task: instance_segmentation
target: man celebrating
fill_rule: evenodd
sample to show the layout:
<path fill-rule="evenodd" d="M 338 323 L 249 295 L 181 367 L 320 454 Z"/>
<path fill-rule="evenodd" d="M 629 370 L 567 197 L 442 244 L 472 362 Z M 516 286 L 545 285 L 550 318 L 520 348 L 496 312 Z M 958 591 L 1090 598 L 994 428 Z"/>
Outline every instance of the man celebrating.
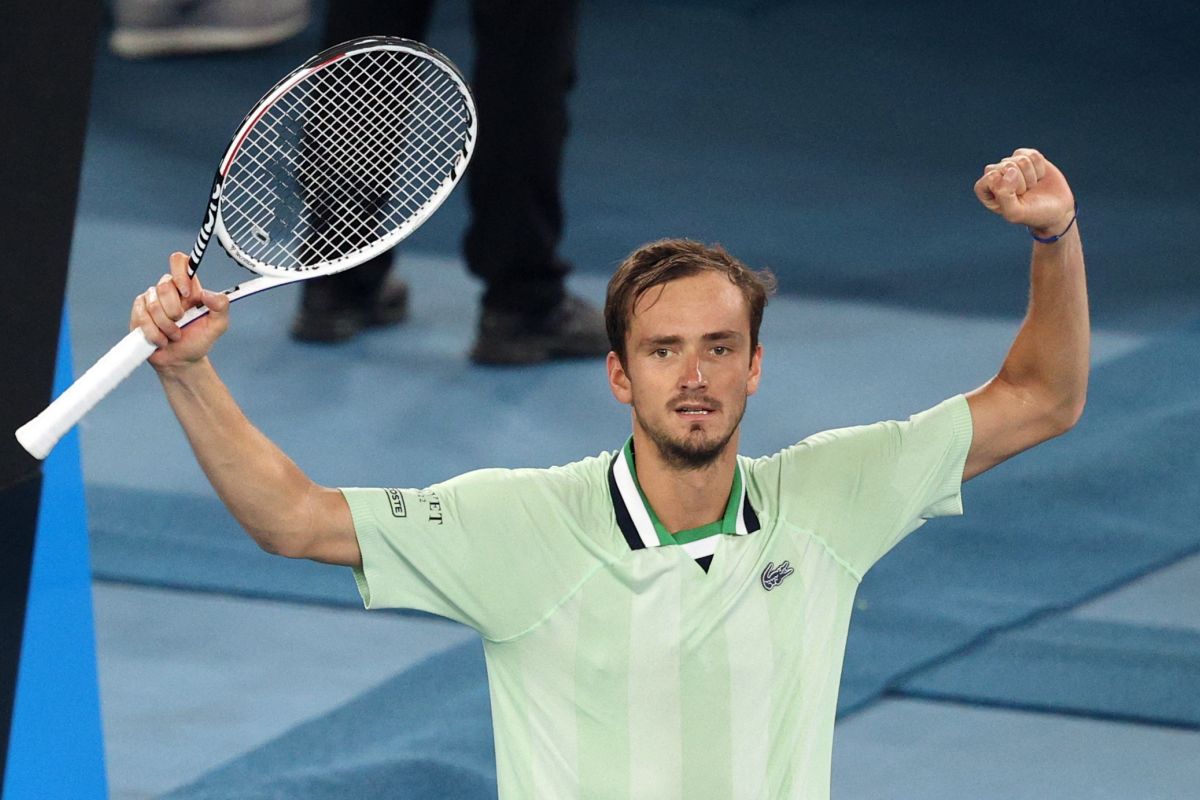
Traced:
<path fill-rule="evenodd" d="M 244 418 L 205 356 L 227 324 L 228 301 L 186 276 L 186 256 L 173 255 L 171 273 L 135 301 L 131 322 L 161 347 L 151 359 L 206 475 L 239 522 L 267 552 L 351 566 L 366 606 L 418 608 L 471 625 L 484 639 L 492 701 L 500 796 L 515 798 L 827 798 L 838 683 L 854 595 L 865 572 L 896 543 L 931 517 L 961 513 L 960 484 L 1021 451 L 1069 430 L 1082 413 L 1087 386 L 1089 329 L 1083 259 L 1072 193 L 1060 171 L 1036 150 L 1023 149 L 987 167 L 974 188 L 983 205 L 1034 234 L 1029 312 L 998 374 L 985 385 L 905 420 L 819 433 L 766 458 L 737 455 L 741 417 L 761 377 L 763 348 L 757 336 L 772 282 L 722 250 L 683 240 L 662 240 L 631 253 L 610 281 L 605 312 L 611 350 L 607 362 L 610 390 L 632 410 L 632 435 L 621 449 L 552 469 L 480 470 L 425 489 L 329 489 L 316 485 Z M 175 324 L 187 306 L 208 305 L 211 313 L 182 331 Z"/>

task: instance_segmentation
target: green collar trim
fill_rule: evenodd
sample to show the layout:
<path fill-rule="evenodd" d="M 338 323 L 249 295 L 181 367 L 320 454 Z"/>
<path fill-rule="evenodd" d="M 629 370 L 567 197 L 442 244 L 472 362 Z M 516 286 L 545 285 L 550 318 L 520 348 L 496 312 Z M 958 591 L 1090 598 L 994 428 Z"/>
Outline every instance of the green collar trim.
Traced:
<path fill-rule="evenodd" d="M 640 498 L 658 537 L 659 545 L 682 545 L 701 540 L 717 534 L 737 535 L 743 483 L 740 464 L 735 464 L 735 471 L 725 510 L 722 519 L 698 527 L 670 533 L 662 523 L 643 492 L 637 477 L 632 435 L 627 441 L 622 451 Z"/>

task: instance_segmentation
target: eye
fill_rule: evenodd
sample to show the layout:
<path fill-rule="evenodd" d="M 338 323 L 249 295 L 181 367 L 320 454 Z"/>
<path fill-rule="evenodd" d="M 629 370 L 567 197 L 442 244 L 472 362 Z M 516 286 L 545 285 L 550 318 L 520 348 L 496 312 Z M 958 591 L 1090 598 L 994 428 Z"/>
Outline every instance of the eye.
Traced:
<path fill-rule="evenodd" d="M 662 359 L 667 357 L 671 352 L 666 348 L 658 348 L 653 351 L 652 355 L 656 358 Z"/>
<path fill-rule="evenodd" d="M 720 356 L 728 354 L 731 351 L 729 347 L 724 345 L 716 345 L 712 350 L 713 354 Z"/>

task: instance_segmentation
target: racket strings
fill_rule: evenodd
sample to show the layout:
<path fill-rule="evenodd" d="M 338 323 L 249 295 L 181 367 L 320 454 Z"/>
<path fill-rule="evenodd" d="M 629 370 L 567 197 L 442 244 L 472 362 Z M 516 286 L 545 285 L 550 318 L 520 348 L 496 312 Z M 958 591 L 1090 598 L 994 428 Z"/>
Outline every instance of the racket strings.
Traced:
<path fill-rule="evenodd" d="M 437 126 L 446 128 L 447 118 L 436 116 L 427 97 L 435 87 L 430 78 L 443 77 L 442 93 L 436 96 L 437 106 L 445 107 L 458 89 L 432 65 L 422 62 L 426 75 L 419 74 L 405 64 L 401 72 L 388 75 L 392 79 L 399 78 L 398 86 L 406 102 L 392 107 L 393 113 L 363 119 L 347 116 L 334 119 L 335 127 L 321 129 L 314 138 L 318 159 L 327 160 L 326 169 L 339 176 L 351 176 L 356 189 L 381 196 L 396 196 L 399 201 L 424 200 L 422 193 L 430 193 L 444 177 L 442 171 L 447 158 L 453 158 L 461 146 L 461 131 L 457 131 L 457 141 L 449 141 L 445 133 L 436 131 Z M 384 85 L 377 74 L 357 74 L 343 81 L 337 88 L 350 97 L 368 94 L 373 105 L 383 103 L 396 88 L 392 85 Z M 363 171 L 359 162 L 363 152 L 377 152 L 375 174 Z M 440 151 L 430 152 L 429 137 L 422 130 L 437 132 L 440 143 L 450 145 Z M 459 108 L 456 121 L 465 119 Z M 420 207 L 418 203 L 407 207 L 411 211 Z M 402 160 L 404 169 L 396 169 Z"/>
<path fill-rule="evenodd" d="M 447 176 L 447 163 L 452 163 L 462 145 L 457 143 L 441 150 L 430 147 L 430 138 L 423 134 L 445 120 L 430 121 L 427 105 L 417 93 L 409 98 L 413 112 L 347 129 L 343 147 L 330 150 L 339 168 L 333 172 L 340 176 L 353 176 L 354 189 L 358 194 L 349 214 L 334 213 L 327 227 L 323 243 L 338 248 L 350 246 L 356 237 L 374 238 L 368 229 L 374 217 L 384 227 L 396 225 L 417 213 L 431 198 Z M 353 159 L 347 156 L 365 150 L 374 150 L 384 155 L 379 162 L 381 169 L 374 174 L 357 169 Z M 389 143 L 406 143 L 407 147 L 400 150 L 388 148 Z M 403 168 L 398 170 L 393 162 L 403 160 Z M 322 195 L 323 206 L 329 207 L 328 196 Z M 412 87 L 405 83 L 405 89 L 411 92 Z M 439 136 L 443 144 L 447 137 Z"/>
<path fill-rule="evenodd" d="M 395 197 L 403 211 L 408 214 L 414 213 L 444 176 L 433 171 L 433 163 L 444 163 L 445 153 L 429 153 L 430 144 L 422 129 L 433 131 L 444 146 L 448 141 L 443 131 L 436 130 L 435 125 L 445 126 L 447 119 L 430 116 L 434 113 L 418 96 L 410 100 L 416 108 L 415 113 L 384 116 L 369 120 L 357 127 L 341 125 L 325 130 L 325 135 L 316 139 L 315 152 L 329 163 L 322 165 L 334 174 L 353 176 L 364 199 L 371 205 L 379 205 L 382 198 Z M 418 145 L 411 153 L 425 153 L 427 157 L 409 160 L 404 170 L 397 170 L 393 163 L 396 152 L 387 145 L 395 142 L 412 142 Z M 372 173 L 354 169 L 353 157 L 364 151 L 384 154 L 379 161 L 380 169 Z M 360 81 L 348 88 L 356 94 L 372 96 L 379 80 L 372 78 L 375 88 Z M 457 90 L 449 85 L 444 94 L 452 94 Z M 450 155 L 459 144 L 450 142 Z M 446 97 L 438 97 L 444 104 Z M 406 83 L 405 90 L 413 88 Z"/>
<path fill-rule="evenodd" d="M 398 129 L 397 115 L 377 115 L 364 121 L 350 115 L 330 116 L 327 102 L 316 107 L 326 112 L 316 125 L 306 126 L 317 132 L 308 136 L 307 163 L 300 168 L 301 180 L 309 187 L 317 186 L 321 191 L 308 193 L 318 222 L 317 229 L 307 240 L 310 249 L 338 251 L 350 247 L 359 238 L 372 238 L 371 217 L 392 187 L 387 184 L 385 174 L 373 175 L 362 170 L 356 159 L 360 152 L 374 152 L 381 155 L 375 162 L 396 172 L 392 164 L 395 153 L 386 146 L 403 138 L 404 132 Z M 388 109 L 387 98 L 378 91 L 381 81 L 375 76 L 370 76 L 371 87 L 358 75 L 338 86 L 344 96 L 355 97 L 374 108 Z M 318 180 L 317 175 L 354 176 L 353 184 L 324 185 Z M 402 83 L 406 94 L 412 94 L 412 81 Z M 320 252 L 313 257 L 322 260 Z"/>
<path fill-rule="evenodd" d="M 469 106 L 457 82 L 437 63 L 406 51 L 382 50 L 352 54 L 312 74 L 275 101 L 248 132 L 227 174 L 221 215 L 232 241 L 254 259 L 283 269 L 314 269 L 343 258 L 398 232 L 454 184 L 459 156 L 466 148 L 472 122 Z"/>
<path fill-rule="evenodd" d="M 318 215 L 328 221 L 345 223 L 363 218 L 367 208 L 380 205 L 380 199 L 395 188 L 387 183 L 387 174 L 372 175 L 363 171 L 355 161 L 357 154 L 363 152 L 379 153 L 378 164 L 396 174 L 393 163 L 395 153 L 388 148 L 388 143 L 402 140 L 405 134 L 397 128 L 398 118 L 379 115 L 363 124 L 351 117 L 335 117 L 326 124 L 315 126 L 318 132 L 312 139 L 314 146 L 308 151 L 318 171 L 330 175 L 354 177 L 353 196 L 346 192 L 345 185 L 315 194 Z M 348 95 L 360 97 L 377 108 L 382 99 L 377 91 L 371 91 L 359 78 L 342 87 Z M 308 170 L 304 173 L 310 185 L 318 185 Z M 342 229 L 342 236 L 350 236 L 352 232 Z M 403 88 L 412 90 L 407 83 Z"/>
<path fill-rule="evenodd" d="M 447 101 L 458 91 L 452 83 L 442 87 L 441 93 L 434 96 L 435 104 L 418 95 L 413 95 L 414 113 L 387 120 L 387 126 L 369 123 L 358 132 L 359 139 L 351 138 L 350 149 L 385 147 L 387 140 L 410 142 L 418 145 L 413 152 L 423 154 L 423 158 L 411 159 L 404 170 L 391 169 L 381 176 L 384 182 L 375 181 L 375 187 L 409 201 L 420 198 L 431 184 L 444 178 L 434 168 L 443 164 L 447 155 L 452 156 L 462 144 L 446 136 L 454 121 L 449 117 L 450 107 Z M 443 110 L 440 116 L 437 110 L 440 106 Z"/>

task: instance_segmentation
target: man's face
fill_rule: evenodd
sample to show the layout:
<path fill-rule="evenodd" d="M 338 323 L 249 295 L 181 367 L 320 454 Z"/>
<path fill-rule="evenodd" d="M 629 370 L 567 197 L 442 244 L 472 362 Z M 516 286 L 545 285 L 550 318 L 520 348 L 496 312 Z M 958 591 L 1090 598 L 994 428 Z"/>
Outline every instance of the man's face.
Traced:
<path fill-rule="evenodd" d="M 625 366 L 612 352 L 608 356 L 609 385 L 618 401 L 632 405 L 636 440 L 649 439 L 670 466 L 680 469 L 698 469 L 711 463 L 731 444 L 736 449 L 736 436 L 748 395 L 755 393 L 760 378 L 762 347 L 751 352 L 748 303 L 740 291 L 724 274 L 705 272 L 651 288 L 635 304 L 627 333 Z"/>

